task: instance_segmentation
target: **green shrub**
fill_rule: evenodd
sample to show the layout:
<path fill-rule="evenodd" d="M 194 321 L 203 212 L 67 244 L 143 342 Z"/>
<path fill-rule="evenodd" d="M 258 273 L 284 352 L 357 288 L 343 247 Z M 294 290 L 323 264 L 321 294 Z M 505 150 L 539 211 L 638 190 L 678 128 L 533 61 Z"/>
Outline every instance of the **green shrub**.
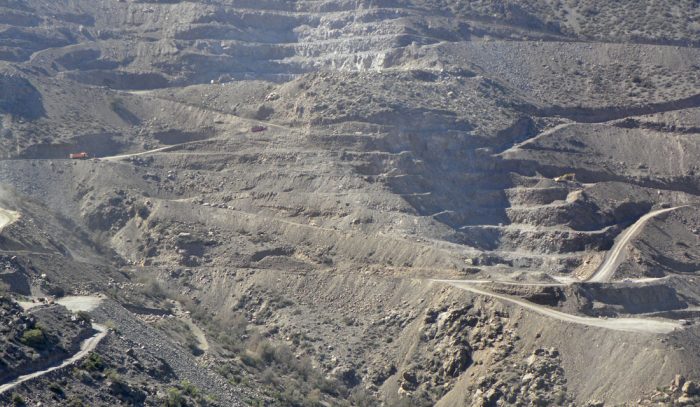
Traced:
<path fill-rule="evenodd" d="M 167 390 L 166 397 L 163 404 L 164 407 L 185 407 L 186 405 L 185 399 L 180 390 L 174 387 Z"/>
<path fill-rule="evenodd" d="M 68 402 L 68 407 L 85 407 L 85 406 L 82 401 L 76 398 L 71 398 Z"/>
<path fill-rule="evenodd" d="M 85 311 L 78 311 L 76 314 L 77 318 L 82 321 L 86 323 L 86 324 L 90 324 L 92 320 L 92 319 L 89 313 Z"/>
<path fill-rule="evenodd" d="M 116 332 L 118 332 L 118 328 L 115 321 L 111 320 L 107 320 L 104 324 L 105 327 L 109 330 Z"/>
<path fill-rule="evenodd" d="M 294 354 L 290 348 L 285 344 L 281 344 L 276 347 L 275 352 L 275 359 L 284 369 L 288 371 L 296 369 L 297 360 Z"/>
<path fill-rule="evenodd" d="M 244 352 L 240 357 L 242 362 L 246 365 L 252 367 L 256 367 L 260 361 L 255 355 L 248 352 Z"/>
<path fill-rule="evenodd" d="M 180 387 L 185 394 L 195 398 L 199 397 L 201 393 L 199 389 L 197 387 L 187 380 L 183 380 L 180 384 Z"/>
<path fill-rule="evenodd" d="M 273 369 L 268 367 L 262 372 L 261 379 L 263 383 L 270 384 L 277 384 L 278 380 L 278 379 L 274 370 Z"/>
<path fill-rule="evenodd" d="M 20 339 L 21 343 L 28 346 L 35 348 L 40 349 L 44 348 L 48 343 L 46 336 L 44 332 L 39 326 L 35 328 L 24 331 Z"/>
<path fill-rule="evenodd" d="M 90 373 L 84 370 L 82 370 L 78 368 L 74 368 L 72 374 L 73 377 L 77 379 L 81 382 L 88 385 L 92 384 L 94 380 Z"/>
<path fill-rule="evenodd" d="M 157 299 L 165 299 L 167 296 L 166 290 L 162 286 L 157 280 L 151 277 L 144 277 L 140 279 L 143 285 L 140 290 L 142 294 Z"/>
<path fill-rule="evenodd" d="M 64 396 L 65 391 L 64 390 L 58 383 L 53 382 L 49 384 L 48 389 L 55 394 L 59 396 Z"/>
<path fill-rule="evenodd" d="M 320 378 L 318 381 L 319 390 L 324 393 L 332 396 L 337 397 L 344 393 L 346 389 L 337 381 L 332 379 Z"/>
<path fill-rule="evenodd" d="M 15 392 L 12 396 L 12 401 L 13 405 L 18 407 L 21 406 L 25 406 L 25 402 L 22 396 L 16 393 Z"/>
<path fill-rule="evenodd" d="M 110 380 L 114 382 L 122 382 L 121 376 L 119 374 L 116 370 L 112 369 L 108 369 L 105 374 L 105 377 Z"/>
<path fill-rule="evenodd" d="M 81 366 L 84 370 L 91 371 L 100 371 L 104 369 L 105 365 L 100 355 L 94 352 L 82 362 Z"/>
<path fill-rule="evenodd" d="M 376 401 L 372 399 L 372 398 L 363 388 L 355 389 L 351 395 L 349 400 L 353 406 L 362 407 L 369 407 L 375 405 Z"/>
<path fill-rule="evenodd" d="M 270 365 L 275 359 L 275 352 L 276 350 L 274 345 L 267 341 L 265 341 L 260 343 L 258 347 L 258 351 L 260 358 L 264 361 L 266 365 Z"/>
<path fill-rule="evenodd" d="M 304 405 L 309 406 L 323 406 L 323 404 L 321 404 L 321 391 L 318 389 L 312 389 L 306 396 L 304 400 Z"/>

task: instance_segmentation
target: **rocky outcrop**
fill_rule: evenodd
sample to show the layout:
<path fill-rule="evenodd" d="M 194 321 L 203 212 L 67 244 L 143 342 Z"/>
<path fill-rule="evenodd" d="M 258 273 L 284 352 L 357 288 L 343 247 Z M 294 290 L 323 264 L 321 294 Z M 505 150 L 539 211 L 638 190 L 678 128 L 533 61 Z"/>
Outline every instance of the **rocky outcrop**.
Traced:
<path fill-rule="evenodd" d="M 470 401 L 472 407 L 482 407 L 502 405 L 525 406 L 562 406 L 571 404 L 571 399 L 567 394 L 566 381 L 561 364 L 559 352 L 554 348 L 546 349 L 538 348 L 524 360 L 509 367 L 497 365 L 493 371 L 486 375 L 478 378 L 475 384 L 475 390 Z"/>
<path fill-rule="evenodd" d="M 664 405 L 681 406 L 696 406 L 700 404 L 700 386 L 697 381 L 687 380 L 683 375 L 676 375 L 671 384 L 663 387 L 657 388 L 657 390 L 646 397 L 637 400 L 637 405 L 642 406 Z"/>
<path fill-rule="evenodd" d="M 411 400 L 425 402 L 438 400 L 443 395 L 450 391 L 463 374 L 474 364 L 476 355 L 488 354 L 499 360 L 505 359 L 513 350 L 516 337 L 513 331 L 504 328 L 508 315 L 499 311 L 484 311 L 470 304 L 464 305 L 454 303 L 450 305 L 428 309 L 424 317 L 420 335 L 419 351 L 412 362 L 401 368 L 398 373 L 399 394 Z"/>

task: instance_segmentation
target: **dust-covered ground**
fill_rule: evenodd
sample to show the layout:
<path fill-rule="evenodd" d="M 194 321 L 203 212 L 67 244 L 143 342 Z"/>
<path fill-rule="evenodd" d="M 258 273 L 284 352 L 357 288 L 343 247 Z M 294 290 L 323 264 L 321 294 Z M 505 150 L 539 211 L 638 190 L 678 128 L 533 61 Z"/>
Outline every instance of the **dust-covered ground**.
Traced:
<path fill-rule="evenodd" d="M 264 1 L 9 0 L 0 5 L 0 263 L 1 303 L 0 405 L 304 406 L 325 405 L 371 406 L 630 405 L 695 405 L 699 399 L 700 231 L 700 144 L 700 9 L 696 2 L 564 0 L 490 1 L 423 0 L 325 1 Z M 68 159 L 83 151 L 89 158 Z"/>

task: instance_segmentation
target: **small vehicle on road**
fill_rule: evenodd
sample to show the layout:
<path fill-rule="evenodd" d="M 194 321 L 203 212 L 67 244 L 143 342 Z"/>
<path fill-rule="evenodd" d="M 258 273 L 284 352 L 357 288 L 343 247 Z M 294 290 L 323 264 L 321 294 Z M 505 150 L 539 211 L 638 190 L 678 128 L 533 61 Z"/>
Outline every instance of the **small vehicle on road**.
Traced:
<path fill-rule="evenodd" d="M 258 132 L 262 132 L 267 130 L 267 127 L 258 125 L 252 127 L 251 131 L 255 133 Z"/>
<path fill-rule="evenodd" d="M 81 152 L 77 153 L 71 153 L 69 156 L 70 159 L 88 159 L 89 157 L 88 153 L 86 152 Z"/>

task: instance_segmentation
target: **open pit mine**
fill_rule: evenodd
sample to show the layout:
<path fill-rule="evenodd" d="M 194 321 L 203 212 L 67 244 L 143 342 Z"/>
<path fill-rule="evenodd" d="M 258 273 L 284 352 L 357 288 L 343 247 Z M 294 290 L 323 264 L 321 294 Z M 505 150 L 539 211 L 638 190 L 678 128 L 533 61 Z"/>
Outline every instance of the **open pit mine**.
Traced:
<path fill-rule="evenodd" d="M 700 2 L 689 0 L 0 0 L 0 406 L 307 407 L 700 406 Z"/>

